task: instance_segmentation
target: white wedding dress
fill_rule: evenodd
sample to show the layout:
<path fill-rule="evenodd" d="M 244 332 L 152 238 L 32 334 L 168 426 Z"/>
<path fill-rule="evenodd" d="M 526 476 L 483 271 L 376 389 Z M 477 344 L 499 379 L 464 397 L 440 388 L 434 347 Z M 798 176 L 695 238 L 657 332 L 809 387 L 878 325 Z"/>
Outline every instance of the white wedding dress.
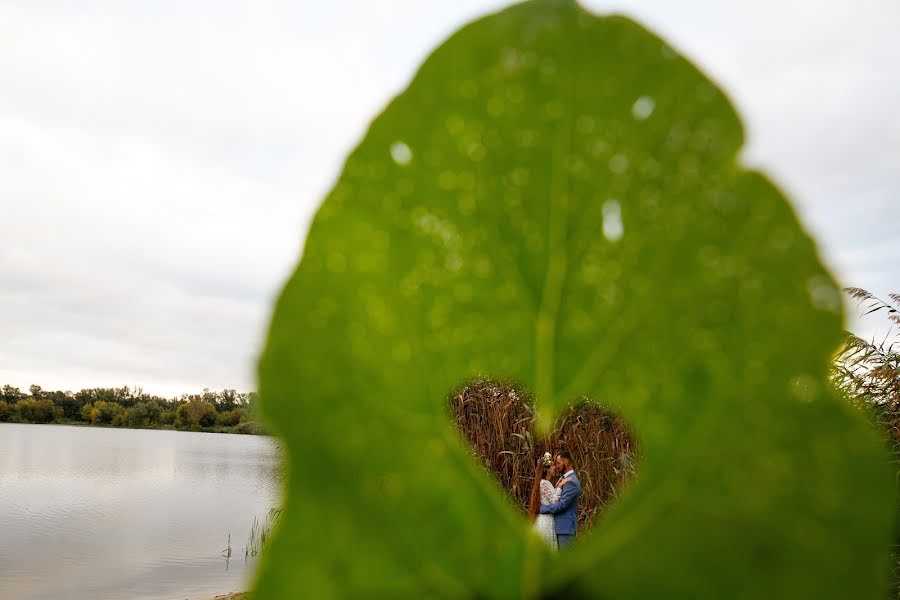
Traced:
<path fill-rule="evenodd" d="M 554 516 L 550 514 L 538 514 L 533 526 L 535 532 L 554 550 L 558 550 L 558 545 L 555 528 Z M 558 501 L 561 494 L 561 490 L 554 487 L 550 481 L 545 479 L 540 482 L 540 492 L 541 504 L 546 505 L 552 504 Z"/>

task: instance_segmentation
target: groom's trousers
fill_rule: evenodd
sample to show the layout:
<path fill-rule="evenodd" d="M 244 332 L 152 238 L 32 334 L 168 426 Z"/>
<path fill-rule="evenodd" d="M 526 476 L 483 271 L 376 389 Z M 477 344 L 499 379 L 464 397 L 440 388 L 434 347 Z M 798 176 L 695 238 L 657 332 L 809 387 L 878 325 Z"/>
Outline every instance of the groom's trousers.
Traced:
<path fill-rule="evenodd" d="M 568 547 L 572 545 L 575 539 L 575 534 L 557 534 L 558 547 L 563 548 Z"/>

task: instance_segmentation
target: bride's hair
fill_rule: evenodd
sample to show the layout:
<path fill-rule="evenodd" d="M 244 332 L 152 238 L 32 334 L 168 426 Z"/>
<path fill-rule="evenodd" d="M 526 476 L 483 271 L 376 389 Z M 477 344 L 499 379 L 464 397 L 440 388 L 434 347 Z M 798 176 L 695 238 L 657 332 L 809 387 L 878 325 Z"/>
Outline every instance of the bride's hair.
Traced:
<path fill-rule="evenodd" d="M 553 464 L 547 465 L 542 457 L 537 462 L 535 470 L 535 476 L 530 496 L 528 511 L 529 517 L 532 522 L 536 520 L 541 505 L 540 490 L 541 481 L 547 477 L 547 473 Z"/>

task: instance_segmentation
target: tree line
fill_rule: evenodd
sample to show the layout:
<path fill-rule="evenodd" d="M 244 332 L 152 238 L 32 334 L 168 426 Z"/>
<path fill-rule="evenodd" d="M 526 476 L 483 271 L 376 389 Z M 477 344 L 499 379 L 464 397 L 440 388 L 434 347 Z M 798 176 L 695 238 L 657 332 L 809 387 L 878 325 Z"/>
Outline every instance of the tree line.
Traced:
<path fill-rule="evenodd" d="M 27 393 L 12 385 L 4 385 L 0 390 L 0 422 L 27 423 L 55 423 L 84 424 L 128 428 L 175 429 L 185 430 L 257 434 L 267 433 L 258 418 L 256 392 L 240 393 L 232 389 L 217 391 L 205 389 L 200 394 L 184 394 L 170 399 L 146 393 L 141 387 L 99 388 L 83 389 L 77 392 L 44 390 L 40 385 L 31 385 Z"/>

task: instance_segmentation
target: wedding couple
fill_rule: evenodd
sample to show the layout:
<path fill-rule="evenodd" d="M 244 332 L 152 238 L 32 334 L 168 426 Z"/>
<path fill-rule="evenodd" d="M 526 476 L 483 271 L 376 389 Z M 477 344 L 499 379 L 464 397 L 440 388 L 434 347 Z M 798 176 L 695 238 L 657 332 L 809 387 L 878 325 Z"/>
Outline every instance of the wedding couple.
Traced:
<path fill-rule="evenodd" d="M 545 453 L 537 463 L 534 483 L 532 489 L 529 507 L 529 514 L 534 524 L 534 529 L 554 550 L 570 546 L 574 541 L 576 534 L 578 500 L 582 493 L 581 484 L 574 471 L 571 455 L 565 451 L 559 451 L 554 460 L 549 452 Z M 551 481 L 558 477 L 555 486 Z"/>

